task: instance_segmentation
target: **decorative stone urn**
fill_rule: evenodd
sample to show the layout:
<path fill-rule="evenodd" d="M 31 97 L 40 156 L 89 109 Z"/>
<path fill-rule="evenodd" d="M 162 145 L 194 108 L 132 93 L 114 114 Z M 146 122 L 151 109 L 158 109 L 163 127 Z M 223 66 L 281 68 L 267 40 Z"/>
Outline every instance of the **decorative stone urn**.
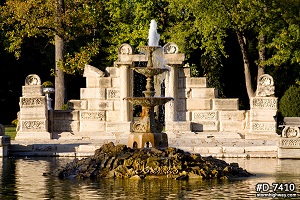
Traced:
<path fill-rule="evenodd" d="M 56 90 L 52 87 L 44 87 L 43 89 L 43 93 L 45 94 L 47 102 L 47 106 L 48 110 L 53 110 L 51 105 L 52 99 L 50 98 L 50 94 L 53 94 L 55 91 Z"/>

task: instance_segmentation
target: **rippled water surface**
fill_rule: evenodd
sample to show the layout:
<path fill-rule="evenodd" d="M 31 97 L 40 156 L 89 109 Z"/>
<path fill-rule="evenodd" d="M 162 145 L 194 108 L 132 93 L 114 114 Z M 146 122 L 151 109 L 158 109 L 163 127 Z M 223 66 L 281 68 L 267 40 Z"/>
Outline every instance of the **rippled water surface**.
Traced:
<path fill-rule="evenodd" d="M 182 181 L 167 179 L 138 180 L 105 179 L 100 181 L 80 180 L 61 180 L 50 175 L 46 175 L 58 167 L 70 162 L 73 159 L 67 158 L 28 158 L 24 159 L 20 158 L 16 159 L 9 158 L 5 158 L 0 161 L 0 199 L 84 199 L 181 199 L 256 199 L 256 183 L 295 183 L 296 188 L 296 192 L 300 192 L 300 160 L 258 159 L 224 159 L 227 163 L 235 162 L 239 163 L 240 167 L 247 169 L 250 172 L 256 174 L 256 176 L 240 180 L 230 181 L 204 180 L 203 181 L 197 180 Z"/>

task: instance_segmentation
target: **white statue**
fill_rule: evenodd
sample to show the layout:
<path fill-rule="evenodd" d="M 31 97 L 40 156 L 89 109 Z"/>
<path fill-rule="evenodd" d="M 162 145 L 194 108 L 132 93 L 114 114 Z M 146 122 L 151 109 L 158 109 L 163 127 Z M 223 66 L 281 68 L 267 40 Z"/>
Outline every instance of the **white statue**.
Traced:
<path fill-rule="evenodd" d="M 148 46 L 159 46 L 158 44 L 159 42 L 160 36 L 161 35 L 157 33 L 157 24 L 155 20 L 151 20 L 149 32 L 148 38 L 149 42 L 148 40 Z"/>

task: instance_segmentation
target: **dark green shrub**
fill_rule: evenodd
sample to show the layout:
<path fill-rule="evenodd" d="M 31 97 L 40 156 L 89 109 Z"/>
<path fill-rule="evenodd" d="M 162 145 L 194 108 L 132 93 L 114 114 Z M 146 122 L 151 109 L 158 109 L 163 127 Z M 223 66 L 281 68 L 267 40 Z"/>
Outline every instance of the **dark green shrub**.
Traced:
<path fill-rule="evenodd" d="M 294 85 L 287 90 L 286 91 L 282 97 L 279 103 L 279 110 L 281 113 L 283 117 L 300 117 L 300 86 L 296 86 Z"/>

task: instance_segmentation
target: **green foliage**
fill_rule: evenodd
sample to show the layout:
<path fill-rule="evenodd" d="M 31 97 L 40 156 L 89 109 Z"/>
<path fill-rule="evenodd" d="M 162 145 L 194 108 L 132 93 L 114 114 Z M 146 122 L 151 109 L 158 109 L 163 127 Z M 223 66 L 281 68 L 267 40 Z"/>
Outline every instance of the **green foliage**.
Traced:
<path fill-rule="evenodd" d="M 46 81 L 42 83 L 42 85 L 44 88 L 49 87 L 54 87 L 54 84 L 50 81 Z"/>
<path fill-rule="evenodd" d="M 16 127 L 18 124 L 18 119 L 14 119 L 11 123 L 12 125 Z"/>
<path fill-rule="evenodd" d="M 300 86 L 292 85 L 284 94 L 281 99 L 279 103 L 279 110 L 281 113 L 283 117 L 300 117 Z"/>
<path fill-rule="evenodd" d="M 69 105 L 67 104 L 63 104 L 63 105 L 61 109 L 62 110 L 68 110 L 69 109 Z"/>
<path fill-rule="evenodd" d="M 61 65 L 64 72 L 74 74 L 77 72 L 81 73 L 84 65 L 90 63 L 92 57 L 99 53 L 99 49 L 100 44 L 99 39 L 99 35 L 106 35 L 102 33 L 107 29 L 103 28 L 106 24 L 102 23 L 103 7 L 101 2 L 94 0 L 89 1 L 83 0 L 75 0 L 77 1 L 67 0 L 64 1 L 64 11 L 58 19 L 57 10 L 57 1 L 49 0 L 29 0 L 25 1 L 21 0 L 7 0 L 3 7 L 2 5 L 0 11 L 1 14 L 0 27 L 6 30 L 6 50 L 15 54 L 16 59 L 20 57 L 22 45 L 26 38 L 36 38 L 40 37 L 47 38 L 49 42 L 54 45 L 55 34 L 64 39 L 66 46 L 65 52 L 66 54 L 66 65 Z"/>

